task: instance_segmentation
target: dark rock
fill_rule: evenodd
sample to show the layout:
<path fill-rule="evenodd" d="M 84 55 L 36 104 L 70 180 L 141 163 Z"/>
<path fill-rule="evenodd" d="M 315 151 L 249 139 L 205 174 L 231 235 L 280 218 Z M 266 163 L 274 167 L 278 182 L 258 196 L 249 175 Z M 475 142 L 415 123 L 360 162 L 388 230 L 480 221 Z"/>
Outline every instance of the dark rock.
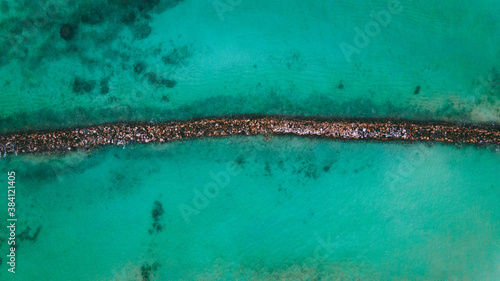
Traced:
<path fill-rule="evenodd" d="M 76 31 L 76 26 L 72 25 L 73 24 L 65 23 L 67 24 L 63 24 L 60 29 L 60 37 L 67 41 L 71 40 L 75 35 Z"/>
<path fill-rule="evenodd" d="M 102 23 L 104 20 L 104 15 L 101 9 L 95 8 L 91 8 L 86 14 L 82 15 L 81 20 L 83 22 L 92 25 L 94 25 Z"/>
<path fill-rule="evenodd" d="M 134 68 L 134 72 L 138 74 L 142 73 L 146 67 L 146 64 L 142 62 L 136 62 L 133 67 Z"/>

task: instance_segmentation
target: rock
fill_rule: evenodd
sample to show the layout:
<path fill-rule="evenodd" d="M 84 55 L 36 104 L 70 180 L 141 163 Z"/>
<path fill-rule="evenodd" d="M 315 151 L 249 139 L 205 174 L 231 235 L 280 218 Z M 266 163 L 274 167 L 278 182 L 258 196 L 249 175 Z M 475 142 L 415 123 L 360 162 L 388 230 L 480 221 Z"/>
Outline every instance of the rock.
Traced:
<path fill-rule="evenodd" d="M 76 31 L 76 26 L 72 25 L 73 24 L 65 23 L 67 24 L 63 24 L 60 29 L 60 37 L 67 41 L 71 40 L 75 35 Z"/>

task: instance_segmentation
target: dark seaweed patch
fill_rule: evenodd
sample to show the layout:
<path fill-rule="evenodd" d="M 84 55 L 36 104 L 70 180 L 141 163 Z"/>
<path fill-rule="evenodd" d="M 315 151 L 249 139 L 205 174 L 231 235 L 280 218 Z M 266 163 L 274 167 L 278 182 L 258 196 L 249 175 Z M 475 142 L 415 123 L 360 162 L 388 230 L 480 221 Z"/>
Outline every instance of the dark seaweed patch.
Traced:
<path fill-rule="evenodd" d="M 102 86 L 100 90 L 100 93 L 103 94 L 107 94 L 109 91 L 109 86 L 105 85 L 106 86 Z"/>
<path fill-rule="evenodd" d="M 151 280 L 151 276 L 152 272 L 156 271 L 159 269 L 160 265 L 158 262 L 155 262 L 151 265 L 147 264 L 143 264 L 140 269 L 142 280 L 143 281 L 147 281 Z"/>
<path fill-rule="evenodd" d="M 169 79 L 162 79 L 160 83 L 168 88 L 172 88 L 176 86 L 177 85 L 177 81 Z"/>
<path fill-rule="evenodd" d="M 163 102 L 167 102 L 167 104 L 170 100 L 168 96 L 169 95 L 162 95 L 161 101 Z"/>
<path fill-rule="evenodd" d="M 163 228 L 161 224 L 160 223 L 161 216 L 163 215 L 164 211 L 161 202 L 157 201 L 154 201 L 154 205 L 152 211 L 152 216 L 153 220 L 152 229 L 149 230 L 149 233 L 152 234 L 156 232 L 157 233 L 161 232 Z"/>
<path fill-rule="evenodd" d="M 414 93 L 415 95 L 420 93 L 421 87 L 422 86 L 417 86 L 414 91 Z"/>
<path fill-rule="evenodd" d="M 101 78 L 100 85 L 100 93 L 103 94 L 107 94 L 109 91 L 109 87 L 108 82 L 109 84 L 109 78 L 103 78 L 102 80 Z"/>
<path fill-rule="evenodd" d="M 159 201 L 155 201 L 154 203 L 154 207 L 152 211 L 152 216 L 155 221 L 158 221 L 160 217 L 164 212 L 162 205 Z"/>
<path fill-rule="evenodd" d="M 67 41 L 71 40 L 75 35 L 76 31 L 76 26 L 68 23 L 66 23 L 61 26 L 59 34 L 60 34 L 60 37 Z"/>
<path fill-rule="evenodd" d="M 91 8 L 89 11 L 82 15 L 81 20 L 84 23 L 92 25 L 96 25 L 101 23 L 104 21 L 104 17 L 105 18 L 102 10 L 98 8 Z"/>
<path fill-rule="evenodd" d="M 243 165 L 245 162 L 245 160 L 243 156 L 241 155 L 237 157 L 236 162 L 238 165 Z"/>
<path fill-rule="evenodd" d="M 73 82 L 73 92 L 78 93 L 87 92 L 87 93 L 92 91 L 95 87 L 95 81 L 91 80 L 86 80 L 80 77 L 75 77 L 74 81 Z"/>
<path fill-rule="evenodd" d="M 142 280 L 145 281 L 149 281 L 150 279 L 151 270 L 151 266 L 147 265 L 142 265 L 140 269 L 141 273 Z"/>
<path fill-rule="evenodd" d="M 148 37 L 150 35 L 151 31 L 151 27 L 147 24 L 139 24 L 134 27 L 134 34 L 137 39 L 144 39 Z"/>
<path fill-rule="evenodd" d="M 162 57 L 162 61 L 166 64 L 174 65 L 178 65 L 182 63 L 184 63 L 185 59 L 190 56 L 189 50 L 188 50 L 187 46 L 183 46 L 183 47 L 174 49 L 169 53 L 166 55 Z"/>
<path fill-rule="evenodd" d="M 133 67 L 135 73 L 139 74 L 143 72 L 146 67 L 146 64 L 142 62 L 136 62 Z"/>
<path fill-rule="evenodd" d="M 131 24 L 136 20 L 137 16 L 135 12 L 133 11 L 129 11 L 125 13 L 124 13 L 121 18 L 121 22 L 122 22 L 126 24 Z"/>
<path fill-rule="evenodd" d="M 159 82 L 161 78 L 159 78 L 157 74 L 153 72 L 148 72 L 145 76 L 150 84 L 159 84 Z"/>
<path fill-rule="evenodd" d="M 8 13 L 10 9 L 8 3 L 6 1 L 2 1 L 0 5 L 0 9 L 2 12 L 2 13 L 6 14 Z"/>
<path fill-rule="evenodd" d="M 140 11 L 147 10 L 145 11 L 150 10 L 159 3 L 159 0 L 146 0 L 148 1 L 142 0 L 136 0 L 134 1 L 130 1 L 134 4 L 137 5 L 138 10 Z"/>
<path fill-rule="evenodd" d="M 41 226 L 38 227 L 33 235 L 30 235 L 31 228 L 28 226 L 24 231 L 17 236 L 17 238 L 21 241 L 26 240 L 34 242 L 36 242 L 38 236 L 41 230 Z"/>
<path fill-rule="evenodd" d="M 271 170 L 270 163 L 266 161 L 265 164 L 265 171 L 267 175 L 272 176 L 272 172 Z"/>
<path fill-rule="evenodd" d="M 165 86 L 168 88 L 172 88 L 176 86 L 177 82 L 174 80 L 163 78 L 155 73 L 153 72 L 148 72 L 145 76 L 150 84 L 160 86 Z"/>

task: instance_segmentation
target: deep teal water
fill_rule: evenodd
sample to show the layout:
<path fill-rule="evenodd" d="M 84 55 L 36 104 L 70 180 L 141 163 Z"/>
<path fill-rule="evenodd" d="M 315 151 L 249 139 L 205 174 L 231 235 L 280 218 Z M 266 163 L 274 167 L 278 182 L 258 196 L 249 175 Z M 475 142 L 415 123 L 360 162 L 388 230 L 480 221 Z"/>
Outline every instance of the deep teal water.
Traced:
<path fill-rule="evenodd" d="M 499 152 L 493 148 L 460 147 L 440 145 L 330 141 L 288 137 L 231 137 L 156 145 L 115 147 L 63 155 L 13 155 L 0 159 L 0 180 L 6 189 L 7 171 L 16 171 L 19 248 L 15 275 L 7 272 L 7 230 L 0 231 L 0 280 L 496 280 L 500 279 L 500 217 Z M 125 1 L 8 1 L 0 1 L 0 90 L 0 132 L 92 124 L 120 120 L 164 120 L 244 113 L 430 119 L 475 123 L 500 121 L 499 83 L 500 7 L 497 0 L 432 2 L 428 1 L 195 1 Z M 77 26 L 72 40 L 61 39 L 60 30 L 63 23 Z M 7 196 L 0 196 L 0 215 L 6 217 Z M 177 82 L 171 89 L 148 73 Z M 367 33 L 374 35 L 361 42 L 357 30 Z"/>

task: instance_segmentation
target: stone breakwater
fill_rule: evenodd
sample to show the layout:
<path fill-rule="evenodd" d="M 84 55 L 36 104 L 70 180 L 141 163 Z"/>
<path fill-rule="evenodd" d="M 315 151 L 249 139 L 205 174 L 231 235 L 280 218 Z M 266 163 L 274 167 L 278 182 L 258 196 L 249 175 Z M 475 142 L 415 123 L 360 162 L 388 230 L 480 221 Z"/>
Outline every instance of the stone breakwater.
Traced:
<path fill-rule="evenodd" d="M 203 137 L 215 137 L 239 135 L 294 135 L 349 140 L 406 141 L 428 141 L 467 144 L 500 144 L 500 125 L 463 125 L 450 123 L 430 121 L 407 121 L 364 119 L 343 119 L 309 118 L 278 116 L 234 116 L 230 117 L 210 118 L 195 120 L 160 122 L 156 123 L 140 122 L 124 122 L 108 123 L 94 126 L 47 131 L 27 132 L 6 134 L 0 136 L 0 153 L 4 156 L 8 153 L 21 153 L 71 151 L 82 149 L 88 149 L 108 145 L 125 145 L 139 143 L 166 142 Z"/>

